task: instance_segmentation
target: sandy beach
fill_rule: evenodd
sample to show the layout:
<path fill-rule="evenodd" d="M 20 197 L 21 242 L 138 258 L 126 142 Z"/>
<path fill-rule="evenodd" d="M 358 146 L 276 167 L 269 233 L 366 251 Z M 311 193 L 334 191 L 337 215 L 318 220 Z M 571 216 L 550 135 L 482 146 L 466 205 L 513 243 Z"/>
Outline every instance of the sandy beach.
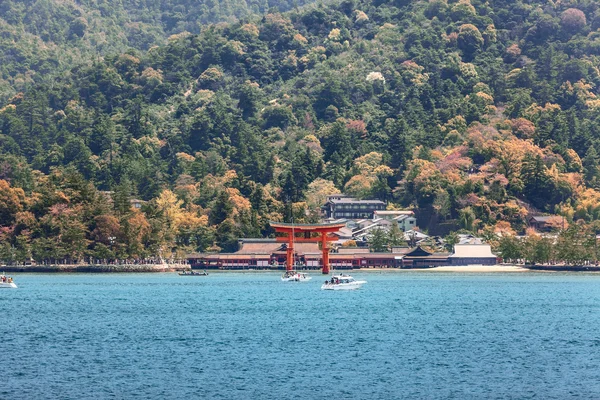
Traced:
<path fill-rule="evenodd" d="M 371 271 L 376 272 L 451 272 L 479 273 L 483 272 L 485 273 L 492 272 L 526 272 L 530 271 L 529 269 L 514 265 L 469 265 L 465 266 L 444 266 L 428 268 L 401 269 L 399 268 L 367 268 L 355 270 L 353 271 L 367 272 Z"/>
<path fill-rule="evenodd" d="M 519 266 L 511 265 L 469 265 L 467 266 L 443 266 L 431 268 L 422 271 L 443 272 L 527 272 L 531 270 Z"/>

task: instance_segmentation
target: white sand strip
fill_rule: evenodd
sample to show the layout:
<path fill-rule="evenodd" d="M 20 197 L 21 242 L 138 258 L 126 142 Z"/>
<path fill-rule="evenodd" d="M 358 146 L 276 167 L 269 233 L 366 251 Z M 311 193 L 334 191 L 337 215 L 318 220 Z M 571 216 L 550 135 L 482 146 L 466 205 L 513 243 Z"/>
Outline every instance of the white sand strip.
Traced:
<path fill-rule="evenodd" d="M 466 266 L 443 266 L 430 268 L 422 271 L 443 272 L 526 272 L 530 270 L 519 266 L 509 265 L 468 265 Z"/>

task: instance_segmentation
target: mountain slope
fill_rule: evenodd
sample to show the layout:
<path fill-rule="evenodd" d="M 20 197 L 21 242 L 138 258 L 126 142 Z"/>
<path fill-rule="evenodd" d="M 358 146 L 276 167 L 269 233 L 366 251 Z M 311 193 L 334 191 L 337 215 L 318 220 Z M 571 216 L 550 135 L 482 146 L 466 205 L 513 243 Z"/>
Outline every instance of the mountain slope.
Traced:
<path fill-rule="evenodd" d="M 122 2 L 111 0 L 89 1 L 58 1 L 54 0 L 16 1 L 7 0 L 0 3 L 0 100 L 4 101 L 17 90 L 21 90 L 31 83 L 51 79 L 56 72 L 60 73 L 77 64 L 86 63 L 103 55 L 132 49 L 145 50 L 155 45 L 163 44 L 170 35 L 186 32 L 197 33 L 207 24 L 234 20 L 256 14 L 263 14 L 273 7 L 285 11 L 306 4 L 304 0 L 292 2 L 288 0 L 256 1 L 236 0 L 191 2 L 186 0 Z"/>
<path fill-rule="evenodd" d="M 174 35 L 166 45 L 141 53 L 130 52 L 97 60 L 90 66 L 77 67 L 52 84 L 39 85 L 11 99 L 0 112 L 0 147 L 4 160 L 3 178 L 35 195 L 36 202 L 20 204 L 39 222 L 61 204 L 82 222 L 83 235 L 95 246 L 96 217 L 109 214 L 118 220 L 113 225 L 122 237 L 131 217 L 125 208 L 97 209 L 92 196 L 82 201 L 78 191 L 93 189 L 79 182 L 75 193 L 68 181 L 86 179 L 99 189 L 126 192 L 150 201 L 143 215 L 148 220 L 147 247 L 204 249 L 215 242 L 223 249 L 232 249 L 237 236 L 268 234 L 267 219 L 313 220 L 324 194 L 342 190 L 360 197 L 376 197 L 392 202 L 392 206 L 415 207 L 428 218 L 420 221 L 422 228 L 437 229 L 441 223 L 474 231 L 522 231 L 529 207 L 589 222 L 600 218 L 597 144 L 599 136 L 598 6 L 593 1 L 554 5 L 526 2 L 461 2 L 345 2 L 210 27 L 199 34 Z M 30 226 L 30 241 L 50 235 Z M 15 224 L 17 220 L 9 211 L 3 224 Z"/>

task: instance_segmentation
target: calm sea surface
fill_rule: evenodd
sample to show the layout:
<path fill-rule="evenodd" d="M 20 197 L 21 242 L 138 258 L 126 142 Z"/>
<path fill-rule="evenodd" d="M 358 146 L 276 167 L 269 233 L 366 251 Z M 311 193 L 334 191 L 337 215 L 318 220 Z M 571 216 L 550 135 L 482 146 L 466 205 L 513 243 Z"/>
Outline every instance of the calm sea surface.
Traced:
<path fill-rule="evenodd" d="M 313 280 L 306 283 L 281 283 L 277 273 L 212 273 L 206 277 L 181 277 L 175 274 L 13 274 L 20 289 L 0 291 L 0 399 L 174 399 L 195 398 L 218 399 L 480 399 L 484 398 L 531 399 L 600 398 L 600 275 L 525 273 L 464 274 L 413 272 L 375 273 L 356 272 L 352 274 L 369 282 L 360 290 L 348 292 L 320 291 L 323 277 L 313 272 Z"/>

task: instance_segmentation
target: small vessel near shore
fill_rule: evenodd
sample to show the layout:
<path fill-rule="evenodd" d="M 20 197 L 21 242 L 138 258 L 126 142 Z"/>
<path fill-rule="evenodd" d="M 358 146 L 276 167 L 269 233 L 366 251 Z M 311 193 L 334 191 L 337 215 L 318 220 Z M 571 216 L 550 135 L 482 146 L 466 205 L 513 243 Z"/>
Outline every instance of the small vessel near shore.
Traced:
<path fill-rule="evenodd" d="M 334 275 L 330 280 L 326 280 L 321 287 L 322 290 L 353 290 L 358 289 L 364 284 L 368 281 L 359 281 L 355 280 L 352 276 L 345 274 L 340 274 L 338 275 Z"/>
<path fill-rule="evenodd" d="M 295 258 L 294 250 L 295 244 L 295 234 L 293 224 L 292 227 L 292 234 L 291 232 L 292 241 L 288 250 L 288 258 L 286 263 L 290 261 L 290 256 L 295 260 L 291 265 L 292 269 L 288 270 L 281 276 L 281 281 L 286 282 L 306 282 L 312 279 L 307 273 L 297 271 L 296 267 L 302 267 L 302 264 L 298 262 Z M 292 225 L 293 223 L 293 215 L 292 217 Z M 288 264 L 287 263 L 286 268 Z"/>
<path fill-rule="evenodd" d="M 208 276 L 209 274 L 205 270 L 201 272 L 191 270 L 193 271 L 183 271 L 178 274 L 181 276 Z"/>
<path fill-rule="evenodd" d="M 0 275 L 0 288 L 17 288 L 17 286 L 13 281 L 12 277 L 9 277 L 4 275 Z"/>
<path fill-rule="evenodd" d="M 295 270 L 289 270 L 291 271 L 286 271 L 283 275 L 282 273 L 281 280 L 284 282 L 305 282 L 311 280 L 312 278 L 306 273 L 299 272 Z"/>

